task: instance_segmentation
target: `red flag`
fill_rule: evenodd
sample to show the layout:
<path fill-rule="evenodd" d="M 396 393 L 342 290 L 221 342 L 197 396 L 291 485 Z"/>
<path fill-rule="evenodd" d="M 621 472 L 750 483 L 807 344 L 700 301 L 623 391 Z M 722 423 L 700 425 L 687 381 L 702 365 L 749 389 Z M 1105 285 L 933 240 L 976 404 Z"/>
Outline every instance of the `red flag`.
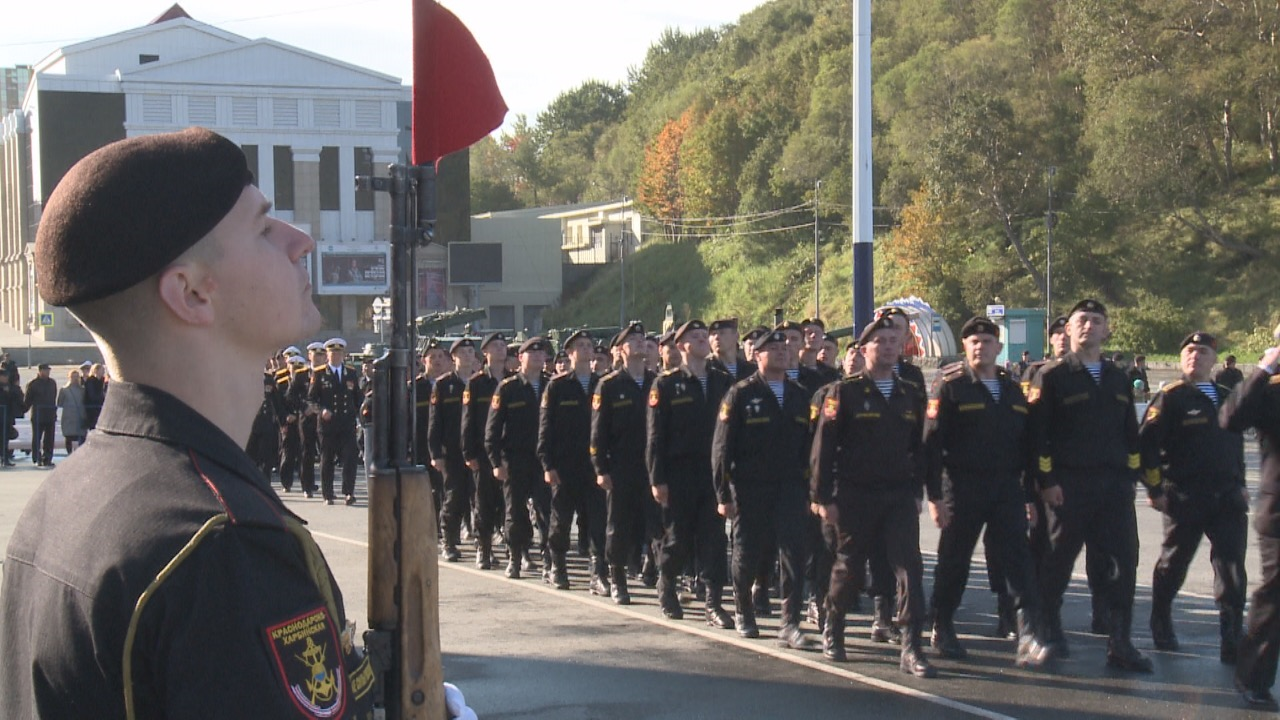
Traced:
<path fill-rule="evenodd" d="M 498 87 L 488 59 L 468 29 L 448 10 L 433 0 L 413 0 L 413 102 L 412 151 L 414 164 L 435 163 L 443 156 L 469 146 L 483 137 L 501 124 L 508 109 Z"/>

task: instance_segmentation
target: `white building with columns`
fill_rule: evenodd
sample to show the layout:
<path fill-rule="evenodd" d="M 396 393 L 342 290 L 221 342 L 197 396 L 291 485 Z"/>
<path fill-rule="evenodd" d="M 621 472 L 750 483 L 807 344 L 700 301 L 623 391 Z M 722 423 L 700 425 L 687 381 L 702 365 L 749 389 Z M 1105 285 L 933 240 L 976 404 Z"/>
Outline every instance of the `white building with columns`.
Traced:
<path fill-rule="evenodd" d="M 41 206 L 70 166 L 93 149 L 123 138 L 203 126 L 227 136 L 244 149 L 261 191 L 274 202 L 274 214 L 312 233 L 318 247 L 310 265 L 327 332 L 348 334 L 350 340 L 372 332 L 370 300 L 387 292 L 389 199 L 385 193 L 357 192 L 352 178 L 359 173 L 384 175 L 387 164 L 405 161 L 410 89 L 399 79 L 267 39 L 249 39 L 194 20 L 176 5 L 146 26 L 63 47 L 34 65 L 22 108 L 0 123 L 0 299 L 0 320 L 20 329 L 34 315 L 53 313 L 53 326 L 37 330 L 48 340 L 88 340 L 88 335 L 67 312 L 42 306 L 32 282 L 29 264 Z M 421 267 L 444 266 L 444 248 L 433 247 L 419 253 Z"/>

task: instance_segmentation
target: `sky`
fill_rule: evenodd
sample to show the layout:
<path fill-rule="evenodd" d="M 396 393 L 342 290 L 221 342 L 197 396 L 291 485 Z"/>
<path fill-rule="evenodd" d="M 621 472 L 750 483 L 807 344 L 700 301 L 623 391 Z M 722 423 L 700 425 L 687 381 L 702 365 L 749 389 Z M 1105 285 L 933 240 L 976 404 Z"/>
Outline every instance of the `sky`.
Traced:
<path fill-rule="evenodd" d="M 556 96 L 590 79 L 624 82 L 629 67 L 641 65 L 647 50 L 667 26 L 689 31 L 731 23 L 766 0 L 443 0 L 444 4 L 468 26 L 490 59 L 508 107 L 507 126 L 519 112 L 533 120 Z M 265 37 L 409 81 L 411 77 L 411 0 L 180 0 L 190 17 L 251 39 Z M 22 0 L 6 8 L 0 28 L 0 66 L 35 64 L 59 47 L 145 25 L 170 7 L 172 0 L 128 0 L 107 3 L 100 0 Z"/>

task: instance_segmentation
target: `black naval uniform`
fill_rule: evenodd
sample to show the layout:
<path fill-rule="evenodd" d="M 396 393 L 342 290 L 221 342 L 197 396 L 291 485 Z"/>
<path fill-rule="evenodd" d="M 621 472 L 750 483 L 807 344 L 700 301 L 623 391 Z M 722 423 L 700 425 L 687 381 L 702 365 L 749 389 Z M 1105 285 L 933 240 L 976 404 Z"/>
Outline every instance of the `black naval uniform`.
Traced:
<path fill-rule="evenodd" d="M 296 370 L 285 368 L 276 374 L 277 392 L 282 399 L 283 413 L 278 419 L 279 423 L 277 429 L 280 440 L 280 458 L 279 462 L 281 485 L 287 491 L 291 490 L 295 476 L 298 472 L 301 463 L 302 443 L 301 427 L 306 407 L 305 396 L 307 369 L 302 367 Z M 304 492 L 314 492 L 314 486 L 303 483 Z M 300 390 L 294 391 L 295 383 Z"/>
<path fill-rule="evenodd" d="M 707 361 L 707 368 L 718 370 L 729 375 L 735 382 L 746 379 L 754 375 L 757 371 L 757 367 L 755 363 L 739 357 L 732 369 L 728 366 L 716 356 L 710 356 Z"/>
<path fill-rule="evenodd" d="M 724 520 L 717 512 L 711 469 L 711 446 L 719 404 L 732 381 L 727 374 L 713 370 L 707 370 L 705 392 L 700 380 L 685 366 L 661 374 L 653 383 L 648 400 L 646 461 L 650 485 L 668 487 L 668 503 L 663 513 L 665 533 L 660 565 L 659 600 L 665 615 L 676 620 L 683 616 L 675 590 L 675 582 L 687 559 L 696 552 L 699 573 L 706 588 L 706 613 L 708 622 L 721 627 L 732 627 L 732 619 L 725 614 L 721 604 L 727 572 Z"/>
<path fill-rule="evenodd" d="M 441 464 L 444 492 L 441 513 L 445 559 L 456 562 L 460 556 L 458 551 L 462 522 L 469 512 L 473 487 L 461 448 L 462 406 L 465 384 L 456 372 L 450 372 L 435 381 L 430 397 L 430 409 L 427 432 L 427 443 L 431 458 Z"/>
<path fill-rule="evenodd" d="M 924 618 L 923 566 L 919 548 L 919 509 L 924 485 L 924 455 L 921 447 L 925 407 L 924 389 L 896 374 L 887 399 L 865 370 L 836 385 L 823 401 L 811 449 L 811 501 L 824 506 L 837 505 L 839 542 L 827 599 L 827 617 L 824 634 L 824 654 L 831 659 L 844 660 L 844 616 L 865 583 L 863 570 L 872 551 L 882 547 L 904 597 L 899 617 L 907 629 L 902 641 L 901 668 L 922 677 L 934 674 L 919 645 Z"/>
<path fill-rule="evenodd" d="M 476 564 L 482 569 L 490 569 L 493 565 L 492 541 L 494 532 L 503 523 L 504 505 L 502 484 L 493 475 L 492 468 L 484 446 L 484 435 L 491 402 L 499 381 L 493 378 L 488 372 L 480 371 L 471 376 L 463 393 L 462 410 L 461 450 L 465 461 L 477 463 L 478 467 L 472 474 L 475 490 L 473 506 L 477 553 Z"/>
<path fill-rule="evenodd" d="M 444 490 L 442 473 L 431 465 L 428 435 L 432 411 L 431 398 L 434 390 L 435 380 L 427 376 L 425 372 L 416 376 L 413 381 L 413 393 L 415 405 L 414 428 L 412 447 L 414 460 L 417 464 L 425 466 L 432 489 L 433 502 L 437 515 L 442 511 Z"/>
<path fill-rule="evenodd" d="M 0 669 L 0 715 L 16 718 L 301 717 L 371 718 L 373 669 L 351 641 L 341 594 L 321 553 L 302 522 L 280 501 L 248 456 L 226 434 L 173 396 L 146 386 L 114 381 L 92 440 L 66 460 L 36 492 L 19 521 L 8 546 L 0 605 L 0 639 L 7 655 Z"/>
<path fill-rule="evenodd" d="M 1032 455 L 1028 405 L 1017 381 L 1004 368 L 995 368 L 999 397 L 998 401 L 968 364 L 961 362 L 943 368 L 935 382 L 928 405 L 925 427 L 926 486 L 930 501 L 945 503 L 952 513 L 949 525 L 940 532 L 931 603 L 936 617 L 932 643 L 945 657 L 963 658 L 966 654 L 956 638 L 953 619 L 965 589 L 975 544 L 986 526 L 989 554 L 998 555 L 1006 586 L 999 590 L 1010 597 L 1019 611 L 1019 663 L 1040 663 L 1033 645 L 1039 606 L 1039 592 L 1027 537 L 1026 504 L 1028 491 L 1024 481 Z"/>
<path fill-rule="evenodd" d="M 737 515 L 732 524 L 732 582 L 736 607 L 735 626 L 746 637 L 758 637 L 751 594 L 762 565 L 773 565 L 775 553 L 781 560 L 782 616 L 779 638 L 789 645 L 808 648 L 799 632 L 804 606 L 804 575 L 809 546 L 807 468 L 810 443 L 809 420 L 809 393 L 795 381 L 783 378 L 781 403 L 766 378 L 760 372 L 734 385 L 722 400 L 714 435 L 712 467 L 717 503 L 736 505 Z"/>
<path fill-rule="evenodd" d="M 1067 648 L 1061 629 L 1060 610 L 1076 559 L 1085 543 L 1091 545 L 1107 568 L 1099 589 L 1111 612 L 1107 663 L 1125 669 L 1150 672 L 1150 662 L 1133 647 L 1130 638 L 1138 556 L 1138 540 L 1134 505 L 1135 487 L 1140 462 L 1137 438 L 1138 425 L 1133 399 L 1133 389 L 1123 370 L 1103 358 L 1100 377 L 1096 382 L 1077 354 L 1070 352 L 1048 364 L 1034 377 L 1028 399 L 1032 409 L 1031 424 L 1040 490 L 1062 486 L 1064 501 L 1060 508 L 1046 507 L 1049 547 L 1041 562 L 1040 584 L 1044 603 L 1045 640 L 1055 644 L 1057 653 L 1066 656 Z"/>
<path fill-rule="evenodd" d="M 327 365 L 316 367 L 310 367 L 300 372 L 295 373 L 290 385 L 289 396 L 293 399 L 289 404 L 297 409 L 299 414 L 298 420 L 301 438 L 300 479 L 303 492 L 314 493 L 316 487 L 315 466 L 319 456 L 319 417 L 314 404 L 309 397 L 309 391 L 314 379 L 319 373 L 326 372 Z"/>
<path fill-rule="evenodd" d="M 279 453 L 279 440 L 278 425 L 284 414 L 283 400 L 276 391 L 276 381 L 273 373 L 264 373 L 264 398 L 254 419 L 246 449 L 247 454 L 252 458 L 264 476 L 269 479 L 278 459 Z"/>
<path fill-rule="evenodd" d="M 1177 650 L 1178 645 L 1171 618 L 1172 604 L 1203 536 L 1211 542 L 1211 561 L 1215 574 L 1215 599 L 1219 607 L 1221 660 L 1234 663 L 1243 617 L 1247 583 L 1245 556 L 1247 541 L 1247 503 L 1242 434 L 1221 428 L 1217 420 L 1218 410 L 1231 391 L 1222 385 L 1215 386 L 1216 402 L 1185 377 L 1162 388 L 1151 401 L 1138 434 L 1144 482 L 1151 497 L 1165 497 L 1163 546 L 1153 574 L 1151 626 L 1153 640 L 1159 649 Z"/>
<path fill-rule="evenodd" d="M 1275 705 L 1269 690 L 1275 682 L 1280 650 L 1280 457 L 1277 444 L 1280 440 L 1280 375 L 1259 368 L 1229 397 L 1220 414 L 1221 423 L 1229 430 L 1240 433 L 1251 427 L 1257 429 L 1261 448 L 1261 477 L 1254 514 L 1253 526 L 1258 535 L 1262 580 L 1252 596 L 1247 632 L 1238 649 L 1235 677 L 1236 686 L 1244 692 L 1249 703 L 1274 709 Z"/>
<path fill-rule="evenodd" d="M 506 572 L 509 577 L 518 578 L 523 553 L 530 548 L 534 536 L 527 504 L 532 500 L 540 537 L 541 552 L 545 570 L 549 568 L 549 549 L 547 542 L 550 495 L 543 478 L 541 465 L 537 455 L 540 389 L 536 389 L 522 374 L 516 374 L 503 380 L 492 397 L 485 433 L 485 448 L 492 466 L 497 468 L 506 463 L 508 478 L 503 487 L 507 511 L 505 533 L 510 552 L 509 563 Z"/>
<path fill-rule="evenodd" d="M 595 574 L 590 588 L 594 594 L 608 594 L 608 568 L 605 559 L 605 493 L 596 483 L 590 458 L 591 404 L 599 378 L 593 373 L 586 375 L 587 385 L 585 389 L 579 377 L 570 371 L 555 376 L 549 381 L 541 399 L 537 453 L 544 472 L 556 471 L 560 484 L 551 487 L 550 543 L 555 584 L 563 590 L 569 587 L 566 564 L 569 536 L 575 514 L 584 522 Z"/>
<path fill-rule="evenodd" d="M 638 381 L 624 368 L 605 375 L 597 385 L 593 396 L 590 435 L 590 456 L 596 475 L 610 477 L 612 487 L 606 494 L 607 509 L 605 554 L 610 570 L 611 591 L 614 600 L 620 604 L 629 604 L 626 567 L 641 538 L 651 541 L 660 535 L 660 528 L 646 528 L 647 507 L 652 501 L 645 472 L 646 399 L 656 375 L 646 369 Z"/>
<path fill-rule="evenodd" d="M 321 489 L 326 500 L 334 500 L 333 488 L 335 463 L 340 461 L 342 465 L 342 493 L 349 501 L 354 495 L 355 478 L 358 461 L 356 444 L 357 416 L 363 397 L 358 387 L 359 372 L 345 365 L 340 368 L 341 378 L 335 368 L 329 366 L 313 371 L 311 384 L 308 390 L 308 401 L 316 404 L 321 412 L 327 409 L 333 414 L 327 421 L 317 414 L 321 456 Z"/>

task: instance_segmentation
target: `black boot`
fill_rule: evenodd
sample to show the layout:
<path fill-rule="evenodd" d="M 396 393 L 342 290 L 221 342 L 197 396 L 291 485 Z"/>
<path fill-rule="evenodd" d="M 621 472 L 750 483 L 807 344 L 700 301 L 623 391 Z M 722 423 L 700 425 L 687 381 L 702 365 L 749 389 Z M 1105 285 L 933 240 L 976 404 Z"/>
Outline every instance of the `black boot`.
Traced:
<path fill-rule="evenodd" d="M 954 628 L 952 615 L 951 611 L 937 611 L 931 636 L 931 643 L 933 648 L 938 651 L 939 656 L 948 659 L 963 659 L 967 658 L 967 653 L 959 641 Z"/>
<path fill-rule="evenodd" d="M 646 553 L 643 560 L 641 571 L 641 581 L 645 588 L 653 588 L 657 585 L 658 577 L 658 568 L 656 563 L 651 554 Z"/>
<path fill-rule="evenodd" d="M 615 566 L 611 569 L 612 577 L 611 598 L 616 605 L 629 605 L 631 601 L 627 584 L 627 568 L 624 566 Z"/>
<path fill-rule="evenodd" d="M 902 637 L 902 650 L 900 658 L 900 667 L 903 672 L 919 678 L 931 678 L 936 677 L 936 670 L 928 661 L 921 647 L 922 624 L 920 620 L 913 619 Z"/>
<path fill-rule="evenodd" d="M 754 586 L 752 594 L 752 600 L 755 612 L 758 617 L 769 618 L 773 616 L 773 614 L 767 586 L 760 584 Z"/>
<path fill-rule="evenodd" d="M 609 577 L 609 568 L 603 558 L 594 558 L 591 565 L 593 571 L 589 586 L 590 593 L 602 597 L 611 597 L 611 591 Z M 625 580 L 625 568 L 623 568 L 623 576 Z"/>
<path fill-rule="evenodd" d="M 1171 603 L 1153 599 L 1150 621 L 1150 626 L 1153 644 L 1156 649 L 1167 651 L 1177 651 L 1180 646 L 1173 627 L 1171 615 Z"/>
<path fill-rule="evenodd" d="M 1019 634 L 1016 610 L 1013 597 L 1006 593 L 997 593 L 997 602 L 998 622 L 995 637 L 1009 639 L 1017 638 Z"/>
<path fill-rule="evenodd" d="M 801 615 L 800 603 L 784 597 L 782 604 L 782 620 L 778 635 L 778 641 L 781 646 L 800 651 L 811 651 L 815 649 L 813 642 L 804 634 L 800 627 Z"/>
<path fill-rule="evenodd" d="M 570 584 L 567 572 L 565 552 L 554 552 L 551 557 L 552 575 L 550 582 L 555 588 L 562 590 L 569 590 Z"/>
<path fill-rule="evenodd" d="M 900 643 L 902 636 L 901 630 L 893 623 L 894 604 L 890 596 L 874 596 L 874 615 L 871 633 L 871 641 L 878 643 Z"/>
<path fill-rule="evenodd" d="M 492 539 L 491 536 L 487 538 L 478 538 L 476 544 L 477 548 L 476 553 L 476 565 L 478 569 L 487 570 L 492 569 L 494 562 L 492 547 Z"/>
<path fill-rule="evenodd" d="M 1031 614 L 1023 610 L 1019 610 L 1016 616 L 1018 640 L 1015 663 L 1018 667 L 1035 668 L 1041 668 L 1053 658 L 1052 646 L 1044 642 L 1038 637 L 1037 630 L 1038 625 Z"/>
<path fill-rule="evenodd" d="M 843 662 L 847 660 L 845 645 L 845 614 L 834 609 L 828 602 L 825 607 L 827 611 L 826 626 L 823 631 L 823 654 L 827 659 L 838 662 Z"/>
<path fill-rule="evenodd" d="M 1069 645 L 1062 630 L 1060 608 L 1045 608 L 1041 623 L 1043 627 L 1040 636 L 1042 641 L 1052 646 L 1054 655 L 1063 658 L 1069 657 Z"/>
<path fill-rule="evenodd" d="M 735 628 L 740 636 L 744 638 L 759 638 L 759 632 L 750 590 L 746 588 L 740 588 L 734 587 L 735 612 L 734 619 Z"/>
<path fill-rule="evenodd" d="M 723 587 L 708 585 L 706 589 L 705 620 L 708 625 L 720 629 L 735 629 L 734 619 L 722 606 Z"/>
<path fill-rule="evenodd" d="M 1220 631 L 1220 661 L 1225 664 L 1235 665 L 1243 627 L 1243 611 L 1239 609 L 1221 609 L 1219 613 Z"/>
<path fill-rule="evenodd" d="M 662 613 L 667 619 L 678 620 L 683 619 L 683 611 L 677 596 L 673 579 L 661 573 L 657 583 L 659 603 Z"/>
<path fill-rule="evenodd" d="M 1150 673 L 1153 669 L 1151 661 L 1140 653 L 1133 645 L 1130 639 L 1132 616 L 1132 609 L 1112 611 L 1109 624 L 1111 631 L 1108 641 L 1107 656 L 1107 664 L 1112 667 L 1133 672 Z"/>
<path fill-rule="evenodd" d="M 508 562 L 505 569 L 505 576 L 512 579 L 519 579 L 521 576 L 521 563 L 522 551 L 518 548 L 508 546 Z"/>
<path fill-rule="evenodd" d="M 1110 611 L 1101 592 L 1091 592 L 1092 610 L 1091 633 L 1095 635 L 1107 636 L 1111 633 L 1110 624 Z"/>

